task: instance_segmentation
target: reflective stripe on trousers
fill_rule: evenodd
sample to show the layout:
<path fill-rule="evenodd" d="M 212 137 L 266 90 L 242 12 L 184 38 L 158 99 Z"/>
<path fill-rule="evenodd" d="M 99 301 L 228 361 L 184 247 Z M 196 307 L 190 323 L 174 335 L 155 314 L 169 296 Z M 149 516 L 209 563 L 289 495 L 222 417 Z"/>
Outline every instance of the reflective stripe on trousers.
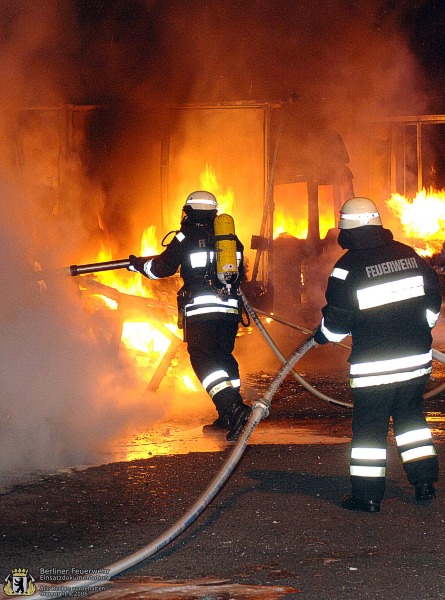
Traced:
<path fill-rule="evenodd" d="M 386 448 L 353 447 L 351 450 L 350 471 L 350 475 L 355 477 L 372 478 L 380 477 L 384 478 L 386 475 Z"/>
<path fill-rule="evenodd" d="M 403 463 L 425 459 L 436 455 L 436 451 L 433 444 L 431 432 L 430 432 L 429 428 L 418 428 L 396 436 L 396 443 Z"/>
<path fill-rule="evenodd" d="M 217 394 L 226 388 L 230 387 L 234 387 L 231 382 L 229 378 L 229 374 L 224 370 L 220 369 L 211 373 L 203 379 L 202 384 L 211 398 L 214 399 L 215 395 Z"/>

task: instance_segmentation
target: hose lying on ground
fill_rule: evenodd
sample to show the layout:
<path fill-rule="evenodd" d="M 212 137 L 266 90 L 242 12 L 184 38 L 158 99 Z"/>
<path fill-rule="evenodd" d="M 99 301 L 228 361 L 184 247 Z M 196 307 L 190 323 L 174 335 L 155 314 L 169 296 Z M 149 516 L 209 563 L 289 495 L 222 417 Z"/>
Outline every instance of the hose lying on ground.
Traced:
<path fill-rule="evenodd" d="M 254 403 L 251 414 L 244 430 L 232 451 L 228 459 L 201 496 L 180 520 L 162 535 L 138 551 L 100 570 L 111 579 L 116 576 L 155 554 L 175 539 L 194 522 L 220 490 L 234 470 L 246 448 L 249 438 L 262 418 L 267 417 L 272 399 L 289 372 L 307 389 L 320 398 L 344 406 L 352 406 L 351 404 L 332 399 L 317 391 L 293 370 L 294 366 L 309 349 L 313 347 L 315 343 L 312 336 L 296 349 L 290 358 L 286 361 L 242 293 L 244 305 L 277 356 L 284 364 L 272 382 L 262 399 Z M 50 594 L 52 598 L 68 596 L 81 588 L 83 597 L 89 593 L 94 593 L 94 588 L 105 585 L 106 581 L 94 579 L 82 579 L 84 580 L 67 581 L 59 585 L 51 586 Z M 445 355 L 433 349 L 433 358 L 445 363 Z M 47 600 L 48 594 L 43 595 L 33 595 L 33 600 Z M 432 391 L 438 393 L 439 388 L 445 388 L 445 383 Z"/>
<path fill-rule="evenodd" d="M 142 549 L 100 570 L 102 573 L 106 573 L 110 579 L 148 558 L 163 548 L 176 538 L 188 527 L 193 523 L 220 490 L 231 474 L 238 463 L 247 445 L 248 440 L 258 423 L 269 414 L 270 405 L 274 395 L 288 374 L 296 363 L 315 343 L 312 336 L 299 346 L 294 352 L 275 377 L 266 393 L 261 400 L 254 403 L 251 414 L 244 430 L 224 465 L 201 496 L 179 521 L 174 524 L 169 530 Z M 51 587 L 50 591 L 45 595 L 33 595 L 33 600 L 47 600 L 49 594 L 51 598 L 74 595 L 76 590 L 82 590 L 82 596 L 87 595 L 86 590 L 92 590 L 87 593 L 94 593 L 94 587 L 103 586 L 106 581 L 94 579 L 84 579 L 82 580 L 71 580 Z"/>

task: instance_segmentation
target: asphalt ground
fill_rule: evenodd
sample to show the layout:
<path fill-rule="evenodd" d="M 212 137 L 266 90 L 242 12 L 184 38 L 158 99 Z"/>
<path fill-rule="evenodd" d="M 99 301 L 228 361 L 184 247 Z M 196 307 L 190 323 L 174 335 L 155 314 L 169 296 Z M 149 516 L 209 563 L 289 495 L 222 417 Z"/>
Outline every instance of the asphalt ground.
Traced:
<path fill-rule="evenodd" d="M 203 513 L 179 536 L 159 552 L 117 576 L 91 597 L 98 599 L 113 598 L 179 598 L 217 600 L 261 598 L 352 600 L 365 599 L 424 600 L 445 598 L 444 482 L 437 483 L 437 500 L 422 506 L 415 501 L 412 487 L 407 483 L 392 437 L 388 441 L 387 491 L 379 514 L 349 512 L 340 507 L 340 500 L 349 490 L 348 472 L 350 411 L 311 398 L 292 380 L 286 380 L 273 404 L 269 425 L 278 429 L 284 423 L 299 432 L 313 430 L 332 436 L 332 443 L 249 444 L 231 477 Z M 106 567 L 151 543 L 174 525 L 199 498 L 234 448 L 228 445 L 218 452 L 199 452 L 112 463 L 43 475 L 33 481 L 13 486 L 0 496 L 0 575 L 4 580 L 14 568 L 27 568 L 41 590 L 67 578 L 56 575 L 63 570 L 73 579 Z M 442 400 L 440 396 L 425 405 L 433 419 L 437 449 L 441 466 L 445 460 Z M 342 377 L 335 379 L 319 375 L 322 391 L 347 399 L 348 385 Z M 263 374 L 254 379 L 266 388 L 271 379 Z"/>

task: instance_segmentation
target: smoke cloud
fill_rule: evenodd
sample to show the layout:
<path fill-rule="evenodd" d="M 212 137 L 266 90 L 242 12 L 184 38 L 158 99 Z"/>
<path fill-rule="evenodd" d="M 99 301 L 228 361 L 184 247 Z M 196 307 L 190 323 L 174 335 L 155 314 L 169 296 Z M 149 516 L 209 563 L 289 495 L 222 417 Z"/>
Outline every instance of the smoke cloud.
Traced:
<path fill-rule="evenodd" d="M 135 433 L 164 416 L 168 405 L 167 398 L 143 395 L 146 383 L 123 352 L 114 358 L 102 352 L 91 332 L 88 312 L 80 299 L 78 288 L 71 279 L 56 269 L 46 273 L 36 272 L 30 263 L 29 224 L 26 199 L 3 183 L 0 188 L 0 207 L 4 218 L 2 224 L 2 251 L 0 259 L 0 271 L 2 275 L 2 294 L 0 298 L 1 359 L 0 364 L 1 414 L 0 439 L 0 471 L 40 468 L 90 463 L 103 457 L 107 442 L 117 435 L 123 435 L 130 427 Z M 34 221 L 32 227 L 42 225 Z"/>

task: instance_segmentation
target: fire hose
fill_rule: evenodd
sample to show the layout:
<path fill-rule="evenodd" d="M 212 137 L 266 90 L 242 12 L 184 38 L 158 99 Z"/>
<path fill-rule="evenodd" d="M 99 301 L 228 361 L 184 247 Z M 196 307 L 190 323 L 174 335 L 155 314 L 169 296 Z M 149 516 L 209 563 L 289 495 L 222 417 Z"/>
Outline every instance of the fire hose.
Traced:
<path fill-rule="evenodd" d="M 315 345 L 312 335 L 296 349 L 275 377 L 262 399 L 255 402 L 246 426 L 226 462 L 203 493 L 182 518 L 162 535 L 138 551 L 102 569 L 111 579 L 122 572 L 127 570 L 151 556 L 166 546 L 175 539 L 194 522 L 220 490 L 234 470 L 244 452 L 250 437 L 258 423 L 269 414 L 270 405 L 275 394 L 287 375 L 306 352 L 307 352 Z M 82 580 L 69 580 L 63 583 L 51 587 L 50 593 L 51 599 L 63 596 L 69 596 L 76 590 L 82 589 L 82 596 L 88 588 L 93 594 L 94 588 L 109 582 L 99 581 L 95 579 L 86 579 Z M 48 595 L 33 595 L 33 600 L 46 600 Z"/>
<path fill-rule="evenodd" d="M 201 496 L 186 513 L 183 517 L 162 535 L 138 551 L 104 568 L 110 579 L 148 558 L 166 546 L 175 539 L 194 522 L 220 490 L 232 473 L 244 452 L 249 439 L 255 428 L 261 419 L 268 416 L 271 402 L 275 394 L 287 375 L 291 372 L 306 388 L 319 397 L 346 406 L 350 405 L 336 401 L 314 390 L 293 368 L 305 353 L 315 345 L 314 339 L 311 335 L 302 345 L 298 347 L 287 361 L 281 353 L 263 326 L 242 292 L 241 293 L 246 309 L 254 320 L 263 335 L 280 360 L 284 364 L 271 384 L 262 399 L 254 403 L 251 414 L 244 430 L 226 462 Z M 51 588 L 51 596 L 55 598 L 68 595 L 82 588 L 83 594 L 88 588 L 93 594 L 94 588 L 106 582 L 93 579 L 67 581 Z M 127 268 L 130 261 L 125 260 L 87 265 L 72 265 L 69 269 L 71 276 L 102 270 L 109 270 L 115 268 Z M 44 600 L 46 596 L 34 596 L 35 600 Z M 445 354 L 439 358 L 445 362 Z"/>
<path fill-rule="evenodd" d="M 290 358 L 286 361 L 259 320 L 253 309 L 242 294 L 246 308 L 257 325 L 261 325 L 260 330 L 283 364 L 262 399 L 255 402 L 245 428 L 228 459 L 204 492 L 180 520 L 176 523 L 162 535 L 138 551 L 104 568 L 110 579 L 148 558 L 166 546 L 175 539 L 194 522 L 220 490 L 232 473 L 243 454 L 249 439 L 255 428 L 262 419 L 268 416 L 272 399 L 287 375 L 291 372 L 308 389 L 314 389 L 292 369 L 298 361 L 315 345 L 312 335 L 291 354 Z M 68 595 L 76 590 L 82 589 L 84 595 L 87 589 L 94 593 L 94 588 L 106 582 L 93 579 L 67 581 L 51 588 L 51 596 L 55 598 Z M 127 261 L 117 261 L 119 266 L 115 267 L 110 265 L 116 261 L 110 261 L 102 270 L 128 267 Z M 82 267 L 74 265 L 70 268 L 70 275 L 77 275 Z M 83 274 L 97 269 L 97 265 L 86 265 L 89 271 L 83 270 Z M 436 357 L 445 363 L 445 355 L 436 352 Z M 317 396 L 332 402 L 332 399 L 317 392 Z M 34 596 L 34 600 L 45 600 L 46 596 Z"/>
<path fill-rule="evenodd" d="M 268 344 L 271 348 L 282 364 L 286 364 L 286 359 L 277 346 L 261 322 L 257 315 L 258 309 L 253 309 L 242 291 L 240 292 L 245 307 L 249 314 Z M 307 390 L 315 396 L 322 400 L 352 409 L 353 403 L 336 400 L 328 396 L 317 390 L 312 386 L 298 373 L 293 369 L 291 369 L 291 373 L 296 380 Z M 305 333 L 309 333 L 309 330 L 297 327 Z M 266 315 L 269 316 L 273 319 L 273 315 Z"/>
<path fill-rule="evenodd" d="M 443 383 L 428 392 L 426 392 L 423 396 L 424 399 L 429 399 L 437 395 L 442 392 L 445 388 L 445 383 Z M 445 363 L 445 354 L 433 348 L 432 350 L 432 354 L 433 358 L 434 359 L 440 362 Z"/>

